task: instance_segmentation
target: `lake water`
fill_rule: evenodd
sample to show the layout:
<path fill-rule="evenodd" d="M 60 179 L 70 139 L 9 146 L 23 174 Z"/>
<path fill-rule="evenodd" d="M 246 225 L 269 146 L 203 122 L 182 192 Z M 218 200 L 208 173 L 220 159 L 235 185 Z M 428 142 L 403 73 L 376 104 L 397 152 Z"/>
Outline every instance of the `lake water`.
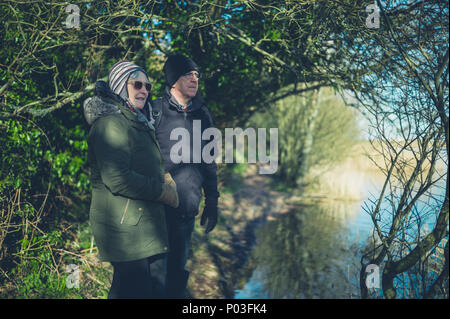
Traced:
<path fill-rule="evenodd" d="M 255 232 L 257 239 L 249 258 L 248 264 L 242 272 L 246 278 L 241 279 L 245 284 L 235 291 L 235 299 L 268 298 L 360 298 L 359 280 L 361 249 L 367 242 L 373 228 L 371 219 L 363 208 L 365 200 L 380 192 L 381 188 L 380 180 L 366 182 L 364 200 L 354 202 L 334 201 L 313 205 L 300 205 L 289 212 L 282 214 L 258 227 Z M 425 214 L 424 209 L 431 203 L 419 202 L 415 209 L 418 217 Z M 429 230 L 433 227 L 437 214 L 431 212 L 426 218 Z M 442 184 L 437 192 L 439 196 L 429 200 L 443 201 L 445 191 Z"/>

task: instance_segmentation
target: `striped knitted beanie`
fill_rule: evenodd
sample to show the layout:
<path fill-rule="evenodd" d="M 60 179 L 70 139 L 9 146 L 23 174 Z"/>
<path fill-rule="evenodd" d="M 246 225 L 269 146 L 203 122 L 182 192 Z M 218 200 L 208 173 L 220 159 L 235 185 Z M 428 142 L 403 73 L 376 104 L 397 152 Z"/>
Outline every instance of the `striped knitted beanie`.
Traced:
<path fill-rule="evenodd" d="M 130 61 L 124 60 L 118 62 L 114 64 L 109 73 L 109 85 L 111 89 L 115 94 L 119 95 L 123 98 L 128 97 L 127 93 L 126 96 L 123 91 L 127 81 L 131 73 L 135 71 L 140 71 L 147 75 L 143 68 L 138 66 Z"/>

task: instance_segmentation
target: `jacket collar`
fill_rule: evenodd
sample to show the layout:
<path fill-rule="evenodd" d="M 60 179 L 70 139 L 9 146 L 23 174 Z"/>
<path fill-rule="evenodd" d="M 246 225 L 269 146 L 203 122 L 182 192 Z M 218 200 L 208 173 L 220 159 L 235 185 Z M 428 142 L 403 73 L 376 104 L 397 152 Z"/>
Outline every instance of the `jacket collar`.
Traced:
<path fill-rule="evenodd" d="M 129 108 L 128 108 L 126 104 L 121 104 L 120 109 L 121 113 L 130 121 L 131 125 L 137 129 L 145 131 L 151 131 L 151 130 L 147 125 L 147 124 L 142 121 L 139 120 L 137 114 Z"/>
<path fill-rule="evenodd" d="M 192 99 L 188 105 L 186 110 L 183 109 L 175 98 L 170 92 L 170 87 L 166 86 L 164 95 L 167 100 L 169 103 L 169 107 L 171 107 L 175 109 L 179 112 L 189 112 L 187 113 L 193 112 L 201 108 L 205 103 L 204 99 L 201 97 L 198 91 L 194 98 Z"/>

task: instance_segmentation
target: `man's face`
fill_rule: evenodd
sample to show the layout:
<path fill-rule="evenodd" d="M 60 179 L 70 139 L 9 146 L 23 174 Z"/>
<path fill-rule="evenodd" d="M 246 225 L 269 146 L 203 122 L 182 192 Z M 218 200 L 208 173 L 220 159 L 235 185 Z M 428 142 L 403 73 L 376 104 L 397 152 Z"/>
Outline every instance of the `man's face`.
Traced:
<path fill-rule="evenodd" d="M 196 71 L 193 71 L 181 76 L 180 77 L 174 85 L 174 88 L 179 91 L 182 95 L 191 99 L 195 96 L 198 90 L 199 73 Z"/>

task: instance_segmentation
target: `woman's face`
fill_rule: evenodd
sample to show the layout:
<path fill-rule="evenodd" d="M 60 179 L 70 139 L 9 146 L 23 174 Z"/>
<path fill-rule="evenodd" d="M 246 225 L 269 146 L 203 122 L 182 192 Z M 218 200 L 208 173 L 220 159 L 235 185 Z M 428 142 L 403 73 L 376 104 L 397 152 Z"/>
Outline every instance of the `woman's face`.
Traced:
<path fill-rule="evenodd" d="M 146 88 L 146 84 L 150 84 L 150 83 L 147 77 L 144 73 L 139 71 L 137 77 L 130 76 L 127 82 L 128 96 L 130 100 L 138 109 L 142 109 L 145 105 L 146 100 L 150 92 Z M 140 88 L 138 89 L 135 87 L 139 87 L 139 83 L 136 86 L 135 82 L 141 82 Z"/>

